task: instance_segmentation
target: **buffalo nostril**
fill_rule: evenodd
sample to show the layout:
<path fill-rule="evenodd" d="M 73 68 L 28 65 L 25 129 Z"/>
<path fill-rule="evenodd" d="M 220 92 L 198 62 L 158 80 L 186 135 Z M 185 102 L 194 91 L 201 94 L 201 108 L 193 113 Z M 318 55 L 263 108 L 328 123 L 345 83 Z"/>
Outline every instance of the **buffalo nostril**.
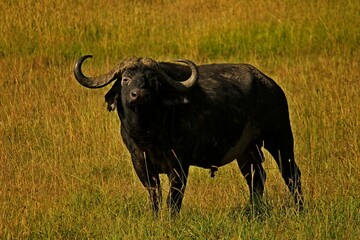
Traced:
<path fill-rule="evenodd" d="M 130 95 L 133 100 L 137 99 L 138 95 L 138 92 L 136 91 L 132 91 L 130 94 Z"/>

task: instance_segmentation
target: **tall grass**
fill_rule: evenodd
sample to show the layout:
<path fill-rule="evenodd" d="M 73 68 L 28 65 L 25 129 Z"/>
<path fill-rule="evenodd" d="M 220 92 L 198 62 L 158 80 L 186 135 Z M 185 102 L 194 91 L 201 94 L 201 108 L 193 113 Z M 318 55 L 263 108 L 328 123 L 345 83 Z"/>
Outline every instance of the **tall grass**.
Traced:
<path fill-rule="evenodd" d="M 55 239 L 95 238 L 101 239 L 357 239 L 360 234 L 360 148 L 360 106 L 359 46 L 360 4 L 356 1 L 228 1 L 222 0 L 180 1 L 114 1 L 110 0 L 42 1 L 0 1 L 0 37 L 0 239 L 50 238 Z M 215 179 L 210 179 L 207 170 L 192 167 L 180 218 L 170 221 L 165 207 L 158 220 L 154 220 L 149 209 L 147 195 L 133 170 L 129 156 L 119 137 L 119 123 L 116 114 L 107 113 L 103 101 L 104 90 L 87 90 L 78 85 L 72 75 L 73 62 L 81 55 L 90 53 L 96 57 L 85 66 L 86 74 L 100 74 L 110 69 L 123 58 L 134 55 L 151 57 L 161 60 L 188 58 L 198 63 L 225 62 L 248 62 L 259 68 L 278 82 L 287 94 L 296 145 L 296 159 L 302 170 L 306 203 L 304 213 L 298 214 L 287 204 L 292 202 L 274 162 L 268 154 L 265 163 L 268 178 L 265 197 L 271 207 L 265 217 L 248 219 L 244 213 L 248 198 L 247 187 L 235 163 L 221 168 Z M 166 178 L 162 177 L 166 194 Z"/>

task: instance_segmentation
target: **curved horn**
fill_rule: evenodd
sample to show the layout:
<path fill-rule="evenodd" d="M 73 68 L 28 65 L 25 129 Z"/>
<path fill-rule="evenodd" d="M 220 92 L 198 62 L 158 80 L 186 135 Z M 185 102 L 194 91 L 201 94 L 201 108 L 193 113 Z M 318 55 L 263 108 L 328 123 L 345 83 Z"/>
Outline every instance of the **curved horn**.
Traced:
<path fill-rule="evenodd" d="M 163 71 L 161 69 L 160 72 L 164 77 L 167 82 L 172 86 L 179 91 L 184 92 L 188 91 L 191 88 L 197 83 L 199 76 L 199 71 L 197 66 L 196 65 L 196 64 L 189 60 L 183 59 L 177 59 L 176 62 L 181 62 L 186 64 L 190 67 L 191 71 L 191 75 L 187 80 L 183 81 L 180 82 L 173 79 Z"/>
<path fill-rule="evenodd" d="M 106 74 L 100 76 L 94 77 L 87 77 L 83 74 L 81 69 L 83 61 L 84 62 L 87 58 L 91 58 L 94 56 L 90 55 L 85 55 L 81 57 L 80 57 L 74 66 L 74 75 L 77 81 L 82 85 L 88 88 L 101 88 L 107 85 L 116 79 L 118 74 L 121 70 L 121 64 L 117 67 L 113 69 L 109 72 Z"/>

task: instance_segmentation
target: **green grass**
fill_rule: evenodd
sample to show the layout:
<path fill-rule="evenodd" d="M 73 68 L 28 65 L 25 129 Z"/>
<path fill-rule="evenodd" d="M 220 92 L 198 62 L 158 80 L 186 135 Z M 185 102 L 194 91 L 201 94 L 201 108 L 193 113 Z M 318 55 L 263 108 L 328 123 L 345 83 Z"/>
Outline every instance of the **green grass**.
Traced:
<path fill-rule="evenodd" d="M 0 32 L 0 239 L 231 239 L 357 239 L 360 234 L 360 120 L 360 67 L 360 4 L 356 1 L 218 1 L 166 1 L 81 1 L 40 1 L 26 0 L 22 1 L 1 1 Z M 197 63 L 228 62 L 246 62 L 254 65 L 277 81 L 285 91 L 288 98 L 295 140 L 296 159 L 302 171 L 305 200 L 305 211 L 298 215 L 291 206 L 291 199 L 274 162 L 268 154 L 264 165 L 268 175 L 265 198 L 269 205 L 269 211 L 260 218 L 248 218 L 245 213 L 249 190 L 235 163 L 222 168 L 214 179 L 210 178 L 207 170 L 192 167 L 181 214 L 178 219 L 171 220 L 165 207 L 158 219 L 152 219 L 147 194 L 137 178 L 119 134 L 119 123 L 116 114 L 107 113 L 103 98 L 105 90 L 89 90 L 80 86 L 72 77 L 72 67 L 77 58 L 84 54 L 94 54 L 94 59 L 85 66 L 84 73 L 96 75 L 107 71 L 124 58 L 132 55 L 152 57 L 161 60 L 188 58 Z M 168 192 L 166 179 L 163 175 L 164 195 Z"/>

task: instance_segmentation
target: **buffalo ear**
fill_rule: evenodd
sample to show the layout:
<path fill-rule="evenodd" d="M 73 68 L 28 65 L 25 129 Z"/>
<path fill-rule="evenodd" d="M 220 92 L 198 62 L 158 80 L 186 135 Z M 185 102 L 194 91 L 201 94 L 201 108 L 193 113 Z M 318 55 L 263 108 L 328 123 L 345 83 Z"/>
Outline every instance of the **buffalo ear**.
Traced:
<path fill-rule="evenodd" d="M 107 104 L 107 110 L 110 112 L 115 110 L 117 106 L 117 104 L 118 94 L 109 94 L 109 91 L 105 96 L 105 100 Z"/>
<path fill-rule="evenodd" d="M 107 109 L 109 112 L 114 111 L 117 107 L 118 102 L 119 100 L 121 101 L 120 95 L 121 93 L 121 81 L 116 81 L 110 90 L 106 93 L 105 98 L 105 100 L 107 104 Z"/>

